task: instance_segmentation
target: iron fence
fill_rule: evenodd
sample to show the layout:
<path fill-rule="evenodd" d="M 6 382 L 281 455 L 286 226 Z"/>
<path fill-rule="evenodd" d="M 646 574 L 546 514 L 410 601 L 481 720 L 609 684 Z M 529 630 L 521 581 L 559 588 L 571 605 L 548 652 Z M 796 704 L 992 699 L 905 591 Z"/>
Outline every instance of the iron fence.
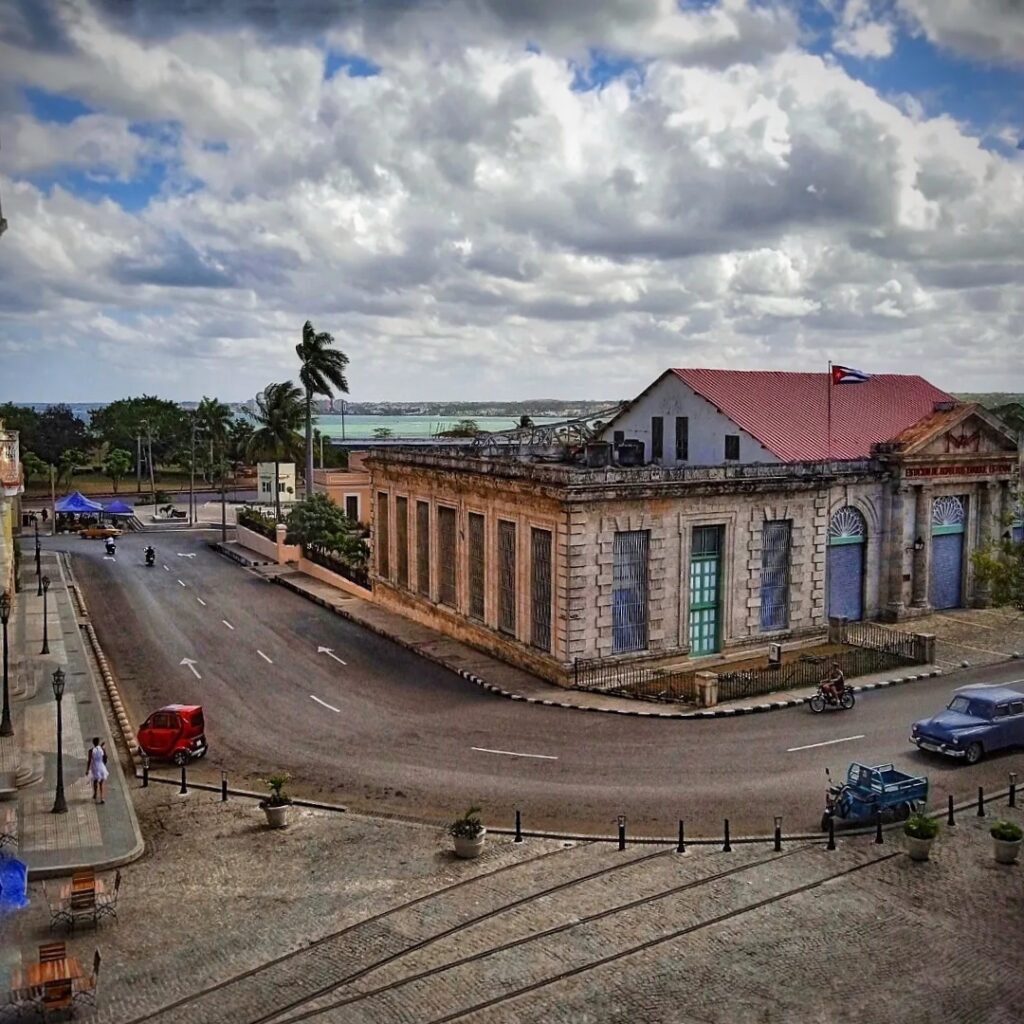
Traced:
<path fill-rule="evenodd" d="M 599 659 L 575 659 L 574 664 L 574 688 L 647 699 L 657 700 L 694 702 L 696 698 L 696 672 L 692 670 L 659 669 L 646 666 L 614 663 Z"/>

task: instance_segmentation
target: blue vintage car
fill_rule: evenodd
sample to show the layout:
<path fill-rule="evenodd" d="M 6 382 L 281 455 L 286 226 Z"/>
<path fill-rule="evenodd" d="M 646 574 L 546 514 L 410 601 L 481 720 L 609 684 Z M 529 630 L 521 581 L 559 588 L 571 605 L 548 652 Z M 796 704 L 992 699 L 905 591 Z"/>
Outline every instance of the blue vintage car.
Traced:
<path fill-rule="evenodd" d="M 1024 693 L 1007 686 L 991 685 L 974 685 L 958 689 L 945 710 L 930 718 L 920 720 L 913 725 L 910 739 L 920 749 L 962 759 L 969 764 L 975 764 L 987 753 L 1005 748 L 1024 745 Z"/>

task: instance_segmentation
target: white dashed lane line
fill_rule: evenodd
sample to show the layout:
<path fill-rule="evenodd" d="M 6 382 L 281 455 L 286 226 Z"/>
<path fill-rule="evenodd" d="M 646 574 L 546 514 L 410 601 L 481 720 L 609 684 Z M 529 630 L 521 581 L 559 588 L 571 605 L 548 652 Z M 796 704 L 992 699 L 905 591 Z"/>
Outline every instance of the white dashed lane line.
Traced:
<path fill-rule="evenodd" d="M 273 664 L 273 661 L 262 651 L 257 649 L 257 654 L 262 658 L 269 664 Z"/>
<path fill-rule="evenodd" d="M 328 709 L 333 711 L 340 714 L 340 709 L 329 704 L 314 695 L 310 695 L 311 699 Z"/>

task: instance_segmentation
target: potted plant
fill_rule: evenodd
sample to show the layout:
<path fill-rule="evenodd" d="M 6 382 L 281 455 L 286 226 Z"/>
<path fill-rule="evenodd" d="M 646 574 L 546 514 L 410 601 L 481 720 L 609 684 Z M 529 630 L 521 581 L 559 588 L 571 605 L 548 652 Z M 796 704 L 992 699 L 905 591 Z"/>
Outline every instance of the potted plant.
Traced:
<path fill-rule="evenodd" d="M 995 859 L 998 864 L 1014 864 L 1018 857 L 1024 836 L 1024 831 L 1016 824 L 1008 821 L 1000 820 L 991 825 L 990 833 L 993 838 Z"/>
<path fill-rule="evenodd" d="M 486 830 L 479 816 L 480 807 L 470 807 L 465 814 L 451 823 L 448 827 L 448 834 L 453 838 L 456 857 L 467 859 L 478 857 L 483 850 L 486 834 Z"/>
<path fill-rule="evenodd" d="M 272 828 L 281 828 L 287 826 L 288 809 L 292 801 L 283 791 L 284 786 L 290 781 L 290 774 L 283 772 L 279 772 L 270 776 L 264 781 L 271 791 L 269 797 L 261 801 L 259 806 L 264 810 L 267 820 L 268 826 Z"/>
<path fill-rule="evenodd" d="M 904 833 L 907 839 L 908 854 L 913 861 L 928 861 L 930 848 L 939 830 L 939 825 L 937 821 L 921 813 L 915 813 L 908 818 L 904 825 Z"/>

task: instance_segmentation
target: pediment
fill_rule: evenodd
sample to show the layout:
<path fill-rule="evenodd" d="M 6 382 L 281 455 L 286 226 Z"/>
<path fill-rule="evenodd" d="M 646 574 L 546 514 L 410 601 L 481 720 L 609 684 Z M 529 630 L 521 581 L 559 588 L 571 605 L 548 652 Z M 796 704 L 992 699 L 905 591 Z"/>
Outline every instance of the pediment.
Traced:
<path fill-rule="evenodd" d="M 941 455 L 992 454 L 1015 452 L 1016 445 L 1000 431 L 977 415 L 971 415 L 959 424 L 942 431 L 924 443 L 915 453 Z"/>

